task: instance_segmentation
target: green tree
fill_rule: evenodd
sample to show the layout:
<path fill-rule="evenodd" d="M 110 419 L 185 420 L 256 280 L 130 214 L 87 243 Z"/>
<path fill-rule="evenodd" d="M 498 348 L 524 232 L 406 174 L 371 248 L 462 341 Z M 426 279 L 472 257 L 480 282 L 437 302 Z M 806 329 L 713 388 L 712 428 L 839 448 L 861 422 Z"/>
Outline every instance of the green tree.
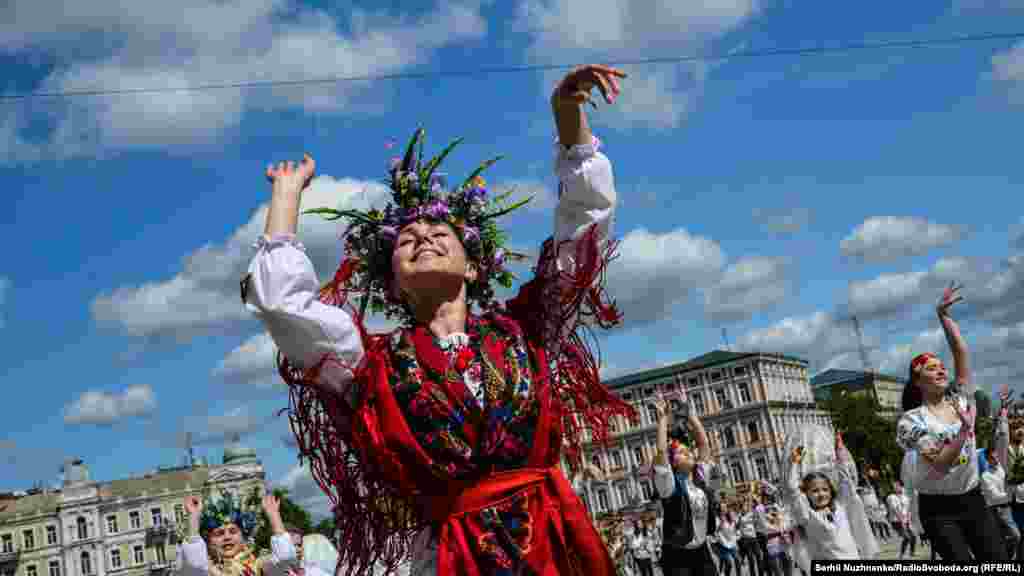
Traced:
<path fill-rule="evenodd" d="M 824 405 L 831 412 L 833 423 L 837 431 L 841 432 L 846 446 L 861 472 L 867 466 L 879 469 L 879 480 L 883 490 L 898 477 L 902 462 L 903 452 L 896 442 L 896 422 L 882 416 L 876 403 L 868 394 L 834 394 Z"/>
<path fill-rule="evenodd" d="M 280 500 L 280 509 L 282 520 L 286 526 L 293 526 L 304 533 L 309 533 L 313 531 L 311 515 L 303 508 L 289 499 L 287 490 L 278 488 L 272 491 Z M 254 537 L 254 545 L 257 550 L 270 550 L 271 528 L 269 519 L 262 510 L 261 500 L 258 489 L 254 489 L 247 502 L 250 506 L 254 506 L 260 510 L 261 521 Z"/>

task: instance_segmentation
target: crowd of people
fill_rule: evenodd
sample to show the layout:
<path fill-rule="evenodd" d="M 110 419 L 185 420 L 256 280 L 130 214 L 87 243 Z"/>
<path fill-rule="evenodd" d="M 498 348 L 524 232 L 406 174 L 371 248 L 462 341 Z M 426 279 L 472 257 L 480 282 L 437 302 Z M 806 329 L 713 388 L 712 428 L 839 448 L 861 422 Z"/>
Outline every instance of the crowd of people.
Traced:
<path fill-rule="evenodd" d="M 559 181 L 553 234 L 541 247 L 533 275 L 509 301 L 497 302 L 496 287 L 512 285 L 508 263 L 516 259 L 496 221 L 526 203 L 491 196 L 480 173 L 495 161 L 490 159 L 453 188 L 438 168 L 458 142 L 425 161 L 422 129 L 388 168 L 391 197 L 387 206 L 364 211 L 321 208 L 311 212 L 349 224 L 343 235 L 344 257 L 332 279 L 322 286 L 297 234 L 302 196 L 316 170 L 312 156 L 266 168 L 272 191 L 265 229 L 240 289 L 243 304 L 262 321 L 279 350 L 279 371 L 291 391 L 289 414 L 300 451 L 334 506 L 337 545 L 328 555 L 343 573 L 366 575 L 407 562 L 413 575 L 465 574 L 610 576 L 624 571 L 641 575 L 736 574 L 783 576 L 810 572 L 810 560 L 874 558 L 881 542 L 899 536 L 902 554 L 914 554 L 919 539 L 926 539 L 933 553 L 946 560 L 999 561 L 1017 553 L 1020 540 L 1015 463 L 1024 435 L 1010 446 L 1006 391 L 989 453 L 979 459 L 975 434 L 975 396 L 967 348 L 949 308 L 961 299 L 955 285 L 946 290 L 936 310 L 956 363 L 953 383 L 939 357 L 925 352 L 912 360 L 896 440 L 906 452 L 901 477 L 880 499 L 876 473 L 859 473 L 840 435 L 823 439 L 829 458 L 810 457 L 806 439 L 788 438 L 782 483 L 766 484 L 743 500 L 722 503 L 705 427 L 685 406 L 675 414 L 658 398 L 657 455 L 651 472 L 663 515 L 657 523 L 621 524 L 602 535 L 559 465 L 563 453 L 581 469 L 584 429 L 596 442 L 606 439 L 612 418 L 635 418 L 635 410 L 604 387 L 585 330 L 615 326 L 622 316 L 604 292 L 604 270 L 617 251 L 610 236 L 617 203 L 612 167 L 583 112 L 595 87 L 613 104 L 625 73 L 595 64 L 573 70 L 557 84 L 550 101 L 557 136 L 554 169 Z M 197 525 L 177 557 L 186 576 L 332 572 L 329 564 L 303 561 L 304 539 L 289 536 L 272 497 L 263 503 L 274 533 L 269 554 L 262 557 L 244 545 L 248 520 L 229 505 L 207 508 L 194 499 L 186 504 Z M 383 313 L 401 325 L 389 334 L 370 334 L 364 321 L 373 313 Z"/>

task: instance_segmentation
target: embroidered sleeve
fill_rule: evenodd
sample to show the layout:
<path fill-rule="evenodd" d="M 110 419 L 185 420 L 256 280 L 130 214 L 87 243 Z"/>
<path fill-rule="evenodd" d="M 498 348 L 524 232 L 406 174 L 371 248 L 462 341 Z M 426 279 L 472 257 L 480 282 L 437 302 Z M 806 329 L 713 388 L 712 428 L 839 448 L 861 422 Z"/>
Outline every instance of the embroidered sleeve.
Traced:
<path fill-rule="evenodd" d="M 896 439 L 899 446 L 905 450 L 929 450 L 938 446 L 938 440 L 933 433 L 931 434 L 926 423 L 921 415 L 915 411 L 907 411 L 900 419 L 897 425 L 897 435 Z"/>
<path fill-rule="evenodd" d="M 264 576 L 287 576 L 289 570 L 298 568 L 300 564 L 297 559 L 296 551 L 292 542 L 289 534 L 272 535 L 270 542 L 272 554 L 264 560 Z"/>
<path fill-rule="evenodd" d="M 261 237 L 256 245 L 257 252 L 250 264 L 247 275 L 242 283 L 242 297 L 247 309 L 261 320 L 282 355 L 297 369 L 309 370 L 329 357 L 335 360 L 318 372 L 319 383 L 351 400 L 352 367 L 357 365 L 363 354 L 363 347 L 360 333 L 349 314 L 341 308 L 319 301 L 319 287 L 313 266 L 299 243 L 290 235 L 271 238 Z"/>

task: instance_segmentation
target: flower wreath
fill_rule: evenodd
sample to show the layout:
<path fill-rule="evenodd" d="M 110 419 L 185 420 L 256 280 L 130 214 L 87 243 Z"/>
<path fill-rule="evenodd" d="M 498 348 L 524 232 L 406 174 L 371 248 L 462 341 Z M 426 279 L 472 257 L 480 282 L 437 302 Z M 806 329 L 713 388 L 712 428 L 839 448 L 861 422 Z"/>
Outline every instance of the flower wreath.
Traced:
<path fill-rule="evenodd" d="M 259 520 L 258 516 L 255 512 L 245 509 L 241 502 L 236 500 L 233 494 L 227 491 L 222 491 L 220 497 L 215 500 L 209 498 L 205 500 L 200 520 L 200 531 L 204 538 L 210 531 L 228 523 L 233 523 L 238 526 L 244 538 L 248 538 L 255 533 Z"/>
<path fill-rule="evenodd" d="M 423 162 L 424 129 L 416 131 L 406 147 L 404 156 L 391 159 L 387 182 L 392 192 L 391 202 L 382 210 L 374 209 L 367 211 L 320 208 L 306 210 L 303 214 L 318 214 L 328 220 L 348 219 L 351 223 L 343 235 L 345 256 L 333 280 L 321 289 L 320 300 L 326 303 L 339 305 L 346 301 L 349 292 L 362 292 L 360 315 L 364 317 L 368 306 L 373 313 L 382 312 L 390 319 L 400 319 L 411 325 L 414 316 L 406 303 L 396 297 L 392 284 L 391 257 L 399 231 L 406 225 L 421 219 L 449 223 L 465 248 L 469 258 L 478 268 L 478 280 L 467 284 L 467 301 L 486 309 L 495 308 L 494 283 L 510 289 L 514 275 L 504 267 L 507 261 L 525 259 L 524 255 L 505 250 L 507 236 L 496 224 L 495 220 L 527 204 L 532 197 L 507 205 L 511 191 L 488 199 L 488 190 L 481 173 L 499 160 L 501 156 L 483 162 L 454 190 L 448 189 L 445 175 L 436 171 L 442 162 L 463 139 L 457 139 L 436 156 Z"/>

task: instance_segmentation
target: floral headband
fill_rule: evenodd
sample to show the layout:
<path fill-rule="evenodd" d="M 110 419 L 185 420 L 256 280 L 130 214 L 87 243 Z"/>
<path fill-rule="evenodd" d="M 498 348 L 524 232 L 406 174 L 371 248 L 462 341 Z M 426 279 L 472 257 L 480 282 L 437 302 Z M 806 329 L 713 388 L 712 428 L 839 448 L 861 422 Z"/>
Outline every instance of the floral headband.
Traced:
<path fill-rule="evenodd" d="M 248 537 L 254 533 L 258 521 L 257 514 L 251 511 L 244 510 L 243 506 L 234 497 L 230 492 L 222 491 L 221 497 L 216 500 L 206 499 L 200 520 L 200 530 L 202 534 L 206 534 L 210 531 L 229 523 L 237 525 L 244 536 Z"/>
<path fill-rule="evenodd" d="M 491 198 L 481 173 L 501 158 L 497 157 L 483 162 L 454 190 L 448 189 L 445 175 L 435 171 L 462 139 L 457 139 L 430 161 L 423 162 L 423 143 L 425 131 L 421 128 L 416 131 L 409 143 L 403 157 L 392 158 L 386 183 L 391 187 L 391 200 L 385 208 L 366 211 L 319 208 L 303 212 L 319 214 L 328 220 L 347 219 L 350 224 L 343 236 L 345 244 L 345 257 L 333 280 L 320 290 L 320 299 L 326 303 L 340 306 L 345 303 L 349 292 L 362 292 L 360 313 L 363 317 L 368 306 L 372 312 L 383 312 L 388 317 L 412 321 L 412 311 L 392 291 L 391 257 L 398 234 L 404 226 L 420 220 L 449 223 L 464 246 L 469 257 L 478 266 L 478 279 L 467 286 L 467 300 L 487 309 L 494 307 L 494 283 L 509 288 L 515 276 L 504 267 L 507 261 L 526 258 L 505 249 L 506 235 L 497 226 L 495 220 L 525 205 L 532 197 L 506 205 L 510 192 Z"/>
<path fill-rule="evenodd" d="M 934 354 L 926 352 L 918 355 L 913 358 L 911 362 L 911 368 L 914 373 L 920 373 L 929 360 L 939 358 Z"/>

